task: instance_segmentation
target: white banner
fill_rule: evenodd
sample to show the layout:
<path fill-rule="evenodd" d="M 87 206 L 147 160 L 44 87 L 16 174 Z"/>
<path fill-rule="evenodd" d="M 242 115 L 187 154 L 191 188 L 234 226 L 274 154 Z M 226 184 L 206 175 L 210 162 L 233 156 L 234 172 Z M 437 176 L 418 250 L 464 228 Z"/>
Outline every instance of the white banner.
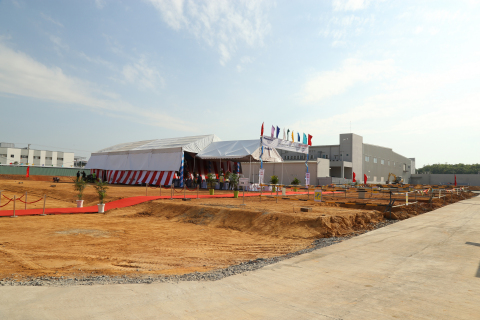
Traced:
<path fill-rule="evenodd" d="M 264 171 L 266 170 L 262 169 L 259 169 L 259 184 L 264 184 Z"/>
<path fill-rule="evenodd" d="M 305 174 L 306 186 L 308 186 L 310 185 L 310 173 L 307 173 Z"/>
<path fill-rule="evenodd" d="M 303 153 L 308 155 L 308 145 L 296 142 L 291 142 L 291 141 L 274 138 L 266 136 L 261 137 L 262 145 L 266 147 L 284 150 L 300 153 Z"/>

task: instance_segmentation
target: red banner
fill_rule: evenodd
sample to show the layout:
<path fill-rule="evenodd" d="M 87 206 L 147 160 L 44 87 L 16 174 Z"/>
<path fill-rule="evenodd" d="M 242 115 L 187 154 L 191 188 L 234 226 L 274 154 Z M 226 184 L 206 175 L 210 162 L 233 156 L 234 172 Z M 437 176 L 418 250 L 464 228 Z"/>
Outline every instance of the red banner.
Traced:
<path fill-rule="evenodd" d="M 29 171 L 30 167 L 28 166 L 27 165 L 26 175 L 27 179 L 29 176 Z"/>

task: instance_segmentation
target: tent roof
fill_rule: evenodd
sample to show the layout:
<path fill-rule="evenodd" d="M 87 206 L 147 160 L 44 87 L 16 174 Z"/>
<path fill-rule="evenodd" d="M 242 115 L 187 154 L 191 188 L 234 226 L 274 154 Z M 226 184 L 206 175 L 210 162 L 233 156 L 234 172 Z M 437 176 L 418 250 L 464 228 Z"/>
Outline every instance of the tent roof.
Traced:
<path fill-rule="evenodd" d="M 173 149 L 177 149 L 181 148 L 185 151 L 194 153 L 198 153 L 211 143 L 220 140 L 216 135 L 212 134 L 206 135 L 161 139 L 139 141 L 137 142 L 132 142 L 115 145 L 101 150 L 95 153 L 128 153 L 131 151 L 147 151 L 152 150 Z"/>
<path fill-rule="evenodd" d="M 224 141 L 213 142 L 201 152 L 197 154 L 197 157 L 203 159 L 226 159 L 239 162 L 255 161 L 259 161 L 261 152 L 260 144 L 258 139 L 253 140 L 246 140 Z M 267 162 L 282 162 L 282 158 L 275 149 L 266 149 L 265 147 L 262 159 Z"/>

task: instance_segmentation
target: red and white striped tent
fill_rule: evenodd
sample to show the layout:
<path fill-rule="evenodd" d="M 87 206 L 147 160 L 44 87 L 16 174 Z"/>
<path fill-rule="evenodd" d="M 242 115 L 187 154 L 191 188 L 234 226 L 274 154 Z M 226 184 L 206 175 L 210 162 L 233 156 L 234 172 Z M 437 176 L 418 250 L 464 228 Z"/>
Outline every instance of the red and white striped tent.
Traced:
<path fill-rule="evenodd" d="M 120 144 L 104 149 L 92 154 L 85 168 L 90 170 L 103 180 L 113 184 L 142 184 L 147 183 L 151 185 L 171 185 L 175 172 L 180 170 L 185 153 L 196 155 L 212 143 L 220 140 L 215 134 L 179 138 L 151 140 Z"/>

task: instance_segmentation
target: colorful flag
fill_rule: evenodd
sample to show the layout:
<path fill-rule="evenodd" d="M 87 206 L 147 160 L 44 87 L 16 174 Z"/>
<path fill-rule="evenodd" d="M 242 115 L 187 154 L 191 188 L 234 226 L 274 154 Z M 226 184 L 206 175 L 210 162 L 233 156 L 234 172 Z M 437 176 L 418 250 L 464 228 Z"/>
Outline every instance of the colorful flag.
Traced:
<path fill-rule="evenodd" d="M 366 186 L 367 182 L 367 176 L 368 175 L 364 174 L 364 183 Z"/>
<path fill-rule="evenodd" d="M 303 133 L 303 144 L 307 144 L 307 137 L 305 133 Z"/>
<path fill-rule="evenodd" d="M 283 131 L 283 140 L 286 140 L 286 133 L 284 128 Z"/>
<path fill-rule="evenodd" d="M 299 143 L 300 141 L 300 135 L 297 131 L 297 139 Z"/>
<path fill-rule="evenodd" d="M 290 131 L 288 128 L 287 133 L 287 141 L 290 137 L 290 134 L 289 136 Z"/>
<path fill-rule="evenodd" d="M 457 186 L 457 182 L 456 175 L 454 177 L 455 181 L 454 179 L 454 185 Z"/>
<path fill-rule="evenodd" d="M 264 132 L 264 123 L 262 123 L 261 130 L 261 136 L 263 136 Z"/>
<path fill-rule="evenodd" d="M 280 129 L 277 125 L 276 130 L 276 137 L 278 140 L 278 138 L 280 131 Z"/>
<path fill-rule="evenodd" d="M 292 129 L 292 136 L 291 134 L 292 140 L 293 143 L 294 141 L 294 132 Z"/>
<path fill-rule="evenodd" d="M 312 135 L 308 134 L 308 145 L 311 146 L 312 146 Z"/>
<path fill-rule="evenodd" d="M 273 126 L 272 125 L 271 132 L 271 137 L 274 138 L 275 131 L 275 127 Z"/>
<path fill-rule="evenodd" d="M 356 181 L 356 176 L 355 172 L 353 172 L 353 176 L 352 181 L 354 184 Z"/>
<path fill-rule="evenodd" d="M 26 172 L 26 176 L 28 179 L 29 175 L 29 171 L 30 167 L 28 165 Z"/>

